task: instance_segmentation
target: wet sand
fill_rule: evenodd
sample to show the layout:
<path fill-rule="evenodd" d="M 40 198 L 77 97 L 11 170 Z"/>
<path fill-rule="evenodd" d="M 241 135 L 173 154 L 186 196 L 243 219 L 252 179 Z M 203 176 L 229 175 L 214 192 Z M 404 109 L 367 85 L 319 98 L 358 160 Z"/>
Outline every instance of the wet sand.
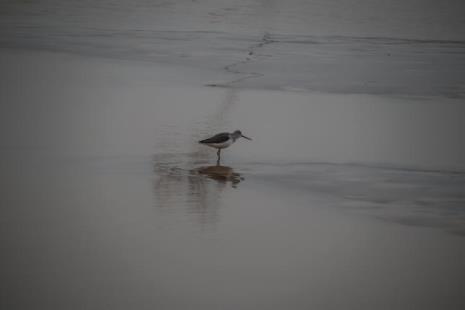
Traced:
<path fill-rule="evenodd" d="M 240 0 L 133 0 L 77 1 L 71 0 L 5 1 L 0 6 L 0 309 L 465 309 L 465 142 L 465 23 L 462 0 L 427 2 L 414 0 L 282 1 Z M 215 133 L 239 129 L 254 141 L 241 140 L 223 152 L 221 166 L 216 166 L 215 151 L 196 142 Z"/>
<path fill-rule="evenodd" d="M 1 64 L 3 70 L 1 88 L 1 243 L 2 248 L 1 271 L 2 308 L 15 309 L 111 308 L 116 309 L 302 309 L 462 309 L 465 265 L 464 161 L 463 138 L 463 101 L 453 98 L 331 94 L 307 92 L 213 87 L 204 86 L 205 81 L 220 80 L 230 76 L 226 73 L 167 65 L 53 53 L 2 49 Z M 211 133 L 238 128 L 255 140 L 238 142 L 223 152 L 221 168 L 215 167 L 215 151 L 195 142 Z"/>

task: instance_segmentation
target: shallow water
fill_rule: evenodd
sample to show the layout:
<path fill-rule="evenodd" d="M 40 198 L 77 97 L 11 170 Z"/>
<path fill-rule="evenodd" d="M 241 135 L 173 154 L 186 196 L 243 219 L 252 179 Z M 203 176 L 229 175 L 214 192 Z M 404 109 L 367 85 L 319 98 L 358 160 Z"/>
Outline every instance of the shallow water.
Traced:
<path fill-rule="evenodd" d="M 0 171 L 0 274 L 1 307 L 8 309 L 129 309 L 464 309 L 465 237 L 465 156 L 463 23 L 461 3 L 424 6 L 415 1 L 352 1 L 347 8 L 337 1 L 294 1 L 283 3 L 263 1 L 105 1 L 90 5 L 84 1 L 7 1 L 0 3 Z M 216 166 L 215 151 L 196 142 L 214 133 L 239 128 L 254 141 L 240 140 L 222 153 L 221 167 Z"/>
<path fill-rule="evenodd" d="M 460 309 L 464 302 L 462 293 L 465 250 L 464 176 L 461 137 L 463 107 L 457 99 L 436 98 L 427 100 L 366 96 L 342 96 L 334 94 L 287 93 L 204 87 L 194 78 L 203 72 L 185 70 L 181 77 L 175 67 L 95 59 L 56 54 L 3 51 L 2 65 L 9 73 L 2 84 L 1 145 L 2 162 L 1 187 L 3 306 L 10 308 L 146 308 L 169 309 L 263 308 L 272 309 L 309 307 L 326 308 L 439 308 Z M 223 153 L 221 169 L 215 167 L 215 151 L 195 142 L 219 130 L 239 127 L 255 140 L 241 140 Z M 428 126 L 432 116 L 450 119 L 434 130 Z M 425 114 L 413 115 L 421 104 Z M 430 131 L 430 137 L 424 141 L 423 133 Z M 393 118 L 398 122 L 395 128 L 390 125 Z M 445 153 L 439 147 L 455 151 Z"/>

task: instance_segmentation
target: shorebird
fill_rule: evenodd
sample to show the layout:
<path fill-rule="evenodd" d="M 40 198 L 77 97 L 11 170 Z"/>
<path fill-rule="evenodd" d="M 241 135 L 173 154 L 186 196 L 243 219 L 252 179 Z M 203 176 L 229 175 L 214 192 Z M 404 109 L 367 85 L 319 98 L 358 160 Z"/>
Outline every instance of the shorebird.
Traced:
<path fill-rule="evenodd" d="M 218 149 L 217 153 L 218 161 L 217 159 L 217 163 L 219 166 L 221 149 L 229 147 L 232 144 L 239 138 L 242 137 L 249 140 L 253 140 L 252 139 L 243 135 L 240 130 L 237 130 L 232 133 L 225 132 L 217 134 L 209 138 L 202 140 L 199 141 L 200 144 L 202 144 Z"/>

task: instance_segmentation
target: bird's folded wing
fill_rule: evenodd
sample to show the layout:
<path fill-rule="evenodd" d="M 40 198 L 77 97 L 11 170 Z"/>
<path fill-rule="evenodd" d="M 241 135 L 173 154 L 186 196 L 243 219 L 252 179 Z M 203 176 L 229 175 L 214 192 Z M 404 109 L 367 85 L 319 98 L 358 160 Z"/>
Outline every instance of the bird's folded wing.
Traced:
<path fill-rule="evenodd" d="M 213 143 L 223 143 L 227 141 L 230 137 L 229 138 L 229 133 L 220 133 L 216 135 L 207 139 L 205 139 L 198 142 L 201 143 L 208 144 Z"/>

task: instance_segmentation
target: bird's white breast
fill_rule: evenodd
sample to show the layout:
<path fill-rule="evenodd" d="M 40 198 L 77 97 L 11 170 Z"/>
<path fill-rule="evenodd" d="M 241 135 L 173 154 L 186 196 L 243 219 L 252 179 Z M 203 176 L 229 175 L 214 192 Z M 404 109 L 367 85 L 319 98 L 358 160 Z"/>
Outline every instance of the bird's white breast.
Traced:
<path fill-rule="evenodd" d="M 234 141 L 232 139 L 228 139 L 227 141 L 220 143 L 210 143 L 206 145 L 219 149 L 227 148 L 228 147 L 232 144 L 233 144 Z"/>

